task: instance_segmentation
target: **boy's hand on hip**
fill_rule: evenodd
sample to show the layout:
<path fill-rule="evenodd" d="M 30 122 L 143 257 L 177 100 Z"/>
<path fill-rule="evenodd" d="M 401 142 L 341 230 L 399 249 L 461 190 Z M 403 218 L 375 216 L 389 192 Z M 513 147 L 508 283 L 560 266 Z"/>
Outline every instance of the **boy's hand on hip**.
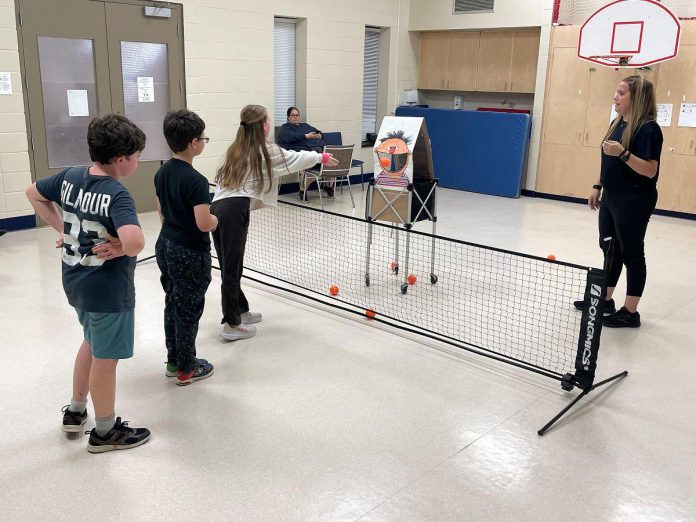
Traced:
<path fill-rule="evenodd" d="M 118 238 L 108 235 L 105 241 L 93 247 L 92 252 L 99 258 L 108 260 L 123 256 L 124 255 L 121 242 Z"/>

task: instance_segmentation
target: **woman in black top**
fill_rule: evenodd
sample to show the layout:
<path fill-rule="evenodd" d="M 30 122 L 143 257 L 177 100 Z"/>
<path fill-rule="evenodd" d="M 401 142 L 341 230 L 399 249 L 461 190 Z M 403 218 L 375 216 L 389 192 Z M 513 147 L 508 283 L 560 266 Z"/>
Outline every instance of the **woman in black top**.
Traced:
<path fill-rule="evenodd" d="M 301 122 L 301 117 L 299 109 L 295 106 L 287 108 L 287 122 L 280 127 L 276 140 L 279 146 L 288 150 L 303 151 L 301 150 L 323 152 L 324 148 L 323 134 L 316 128 L 305 122 Z M 306 177 L 303 170 L 300 174 L 300 186 L 299 197 L 301 201 L 307 201 L 307 190 L 308 186 L 311 182 Z M 326 183 L 323 188 L 328 197 L 334 197 L 333 183 Z M 317 170 L 320 166 L 316 166 Z"/>
<path fill-rule="evenodd" d="M 614 96 L 615 108 L 618 116 L 609 127 L 602 144 L 601 170 L 599 182 L 594 185 L 588 200 L 589 207 L 593 210 L 599 209 L 599 232 L 600 246 L 604 252 L 607 271 L 607 300 L 603 325 L 610 327 L 640 327 L 640 318 L 637 307 L 645 286 L 647 272 L 644 251 L 644 240 L 648 223 L 657 201 L 656 185 L 659 173 L 659 163 L 663 140 L 662 132 L 656 121 L 656 104 L 653 83 L 639 76 L 630 76 L 621 81 Z M 612 296 L 623 266 L 626 265 L 627 293 L 623 308 L 616 311 Z M 607 242 L 603 239 L 609 237 L 615 239 L 613 251 L 609 251 Z M 576 306 L 583 307 L 579 301 Z"/>

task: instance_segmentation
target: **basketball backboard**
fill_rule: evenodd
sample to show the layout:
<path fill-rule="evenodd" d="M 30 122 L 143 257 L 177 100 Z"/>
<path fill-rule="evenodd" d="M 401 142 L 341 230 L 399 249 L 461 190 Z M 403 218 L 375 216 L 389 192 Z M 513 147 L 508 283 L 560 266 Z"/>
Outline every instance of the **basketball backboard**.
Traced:
<path fill-rule="evenodd" d="M 599 9 L 582 25 L 578 45 L 578 57 L 602 65 L 614 67 L 641 67 L 675 58 L 678 51 L 681 27 L 678 18 L 666 7 L 655 0 L 617 0 Z"/>

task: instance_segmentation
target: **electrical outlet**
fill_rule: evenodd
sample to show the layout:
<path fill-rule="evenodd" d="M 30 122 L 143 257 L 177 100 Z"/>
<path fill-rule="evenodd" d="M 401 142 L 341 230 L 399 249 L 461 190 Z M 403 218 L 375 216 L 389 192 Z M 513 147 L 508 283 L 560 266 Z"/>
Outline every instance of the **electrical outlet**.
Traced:
<path fill-rule="evenodd" d="M 458 95 L 457 95 L 455 96 L 454 97 L 454 108 L 455 110 L 459 110 L 461 109 L 462 101 L 462 96 Z"/>

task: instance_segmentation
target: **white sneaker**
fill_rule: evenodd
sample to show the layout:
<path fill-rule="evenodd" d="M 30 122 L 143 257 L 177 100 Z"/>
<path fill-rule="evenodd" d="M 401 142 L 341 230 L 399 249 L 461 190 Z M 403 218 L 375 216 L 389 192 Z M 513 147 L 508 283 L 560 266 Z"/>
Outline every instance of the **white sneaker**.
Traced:
<path fill-rule="evenodd" d="M 241 321 L 247 325 L 255 323 L 261 322 L 262 318 L 262 313 L 251 312 L 249 311 L 241 314 Z"/>
<path fill-rule="evenodd" d="M 239 325 L 233 327 L 225 323 L 222 331 L 219 335 L 224 339 L 230 341 L 238 340 L 252 337 L 256 335 L 256 328 L 255 326 L 242 323 Z"/>

